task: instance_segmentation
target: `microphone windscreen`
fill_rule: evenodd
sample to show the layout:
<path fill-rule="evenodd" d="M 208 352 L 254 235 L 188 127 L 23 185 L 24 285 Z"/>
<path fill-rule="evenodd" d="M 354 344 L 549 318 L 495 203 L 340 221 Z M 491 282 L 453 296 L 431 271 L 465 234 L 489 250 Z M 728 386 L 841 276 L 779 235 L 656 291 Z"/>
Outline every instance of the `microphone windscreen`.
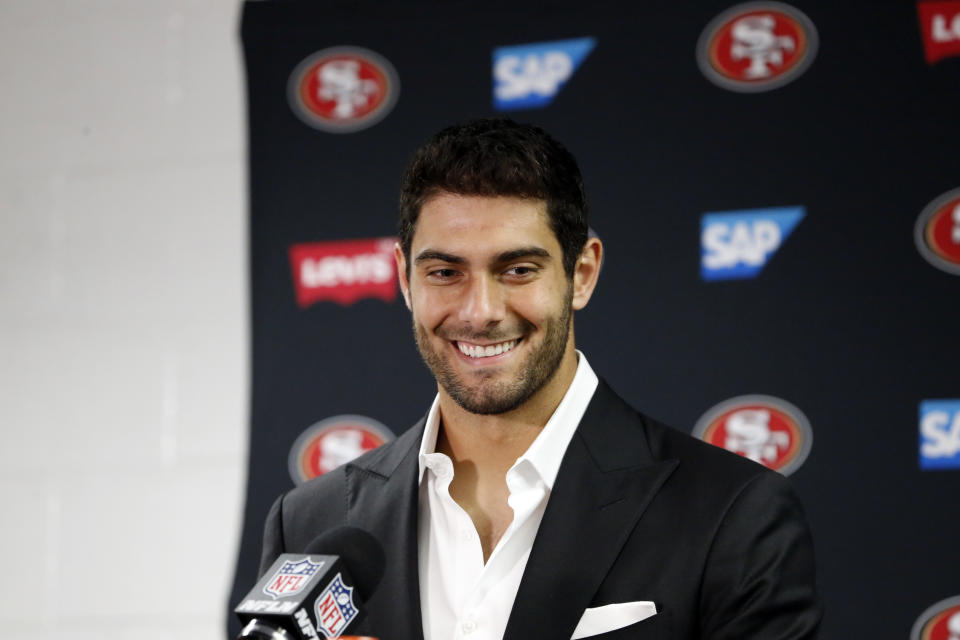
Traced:
<path fill-rule="evenodd" d="M 349 526 L 340 526 L 322 533 L 309 544 L 303 553 L 315 555 L 338 555 L 347 568 L 362 600 L 366 601 L 373 593 L 383 576 L 385 565 L 385 554 L 382 546 L 372 534 L 360 528 Z"/>

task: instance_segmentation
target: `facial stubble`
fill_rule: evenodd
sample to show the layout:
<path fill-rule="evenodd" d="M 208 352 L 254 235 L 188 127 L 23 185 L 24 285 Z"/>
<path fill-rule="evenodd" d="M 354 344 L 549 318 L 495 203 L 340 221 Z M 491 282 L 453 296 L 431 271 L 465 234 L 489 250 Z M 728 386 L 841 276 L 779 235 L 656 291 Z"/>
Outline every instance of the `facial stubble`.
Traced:
<path fill-rule="evenodd" d="M 506 413 L 519 407 L 550 381 L 557 371 L 565 353 L 572 317 L 573 286 L 570 282 L 565 293 L 562 308 L 543 323 L 543 339 L 540 345 L 529 349 L 519 368 L 520 374 L 516 379 L 493 382 L 494 372 L 478 372 L 470 374 L 472 381 L 466 381 L 455 371 L 447 358 L 433 347 L 426 328 L 413 319 L 415 340 L 422 358 L 442 388 L 465 410 L 475 414 L 490 415 Z M 485 332 L 475 332 L 469 336 L 457 336 L 461 339 L 488 342 L 507 338 L 502 330 L 496 328 Z M 521 333 L 525 342 L 533 325 L 524 319 Z M 456 338 L 446 338 L 439 332 L 435 332 L 437 336 L 449 341 Z"/>

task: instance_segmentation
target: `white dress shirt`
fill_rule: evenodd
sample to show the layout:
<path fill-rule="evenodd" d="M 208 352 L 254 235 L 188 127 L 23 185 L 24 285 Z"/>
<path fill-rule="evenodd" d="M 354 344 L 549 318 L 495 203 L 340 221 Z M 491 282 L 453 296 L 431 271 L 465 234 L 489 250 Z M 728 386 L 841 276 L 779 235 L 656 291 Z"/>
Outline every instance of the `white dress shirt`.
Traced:
<path fill-rule="evenodd" d="M 583 354 L 578 351 L 578 364 L 574 379 L 557 408 L 533 443 L 507 472 L 508 502 L 515 516 L 485 564 L 479 536 L 470 517 L 450 496 L 449 489 L 454 473 L 451 458 L 435 451 L 439 425 L 439 396 L 435 399 L 428 415 L 419 454 L 419 513 L 418 534 L 421 613 L 425 640 L 498 640 L 502 638 L 525 567 L 563 456 L 598 384 L 598 379 Z"/>

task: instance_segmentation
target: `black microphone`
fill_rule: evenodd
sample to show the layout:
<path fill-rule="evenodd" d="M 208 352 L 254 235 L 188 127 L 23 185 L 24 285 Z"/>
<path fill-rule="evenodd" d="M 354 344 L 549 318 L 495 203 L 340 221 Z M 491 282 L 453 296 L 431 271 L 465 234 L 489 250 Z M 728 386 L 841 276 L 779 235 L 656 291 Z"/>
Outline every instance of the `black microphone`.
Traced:
<path fill-rule="evenodd" d="M 383 547 L 370 533 L 356 527 L 342 526 L 323 533 L 311 542 L 304 553 L 280 555 L 235 610 L 244 627 L 237 639 L 288 640 L 316 640 L 339 637 L 359 623 L 365 615 L 364 604 L 370 598 L 383 576 L 385 561 Z"/>

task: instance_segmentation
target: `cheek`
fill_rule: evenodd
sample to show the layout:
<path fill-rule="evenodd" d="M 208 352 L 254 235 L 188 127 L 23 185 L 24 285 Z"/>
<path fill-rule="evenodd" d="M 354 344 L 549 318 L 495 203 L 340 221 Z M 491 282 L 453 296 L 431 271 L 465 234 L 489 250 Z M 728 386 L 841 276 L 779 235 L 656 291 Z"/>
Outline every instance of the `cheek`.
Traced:
<path fill-rule="evenodd" d="M 428 329 L 433 329 L 441 325 L 445 318 L 449 316 L 450 303 L 434 292 L 427 295 L 426 296 L 422 290 L 416 295 L 411 294 L 411 310 L 415 323 L 422 325 Z"/>
<path fill-rule="evenodd" d="M 507 303 L 512 312 L 534 324 L 539 325 L 544 321 L 556 315 L 560 309 L 562 301 L 562 296 L 554 296 L 551 292 L 543 290 L 531 290 L 529 291 L 518 291 L 508 297 Z"/>

